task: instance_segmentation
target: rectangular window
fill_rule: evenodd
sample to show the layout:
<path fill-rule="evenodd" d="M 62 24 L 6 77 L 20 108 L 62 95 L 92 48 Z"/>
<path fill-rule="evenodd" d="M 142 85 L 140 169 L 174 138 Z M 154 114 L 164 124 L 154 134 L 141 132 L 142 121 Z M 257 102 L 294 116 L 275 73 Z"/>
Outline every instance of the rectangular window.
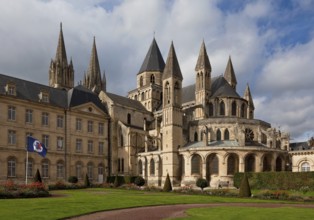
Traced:
<path fill-rule="evenodd" d="M 99 135 L 103 135 L 104 133 L 104 123 L 99 123 L 98 129 L 98 133 Z"/>
<path fill-rule="evenodd" d="M 88 141 L 88 153 L 93 153 L 93 141 L 89 140 Z"/>
<path fill-rule="evenodd" d="M 91 181 L 93 178 L 93 165 L 92 164 L 88 164 L 87 169 L 88 177 Z"/>
<path fill-rule="evenodd" d="M 82 152 L 82 139 L 76 139 L 76 152 Z"/>
<path fill-rule="evenodd" d="M 63 128 L 63 116 L 59 115 L 57 117 L 57 127 L 59 128 Z"/>
<path fill-rule="evenodd" d="M 15 121 L 16 119 L 16 108 L 13 106 L 8 106 L 8 120 Z"/>
<path fill-rule="evenodd" d="M 44 126 L 48 126 L 49 122 L 49 114 L 47 112 L 43 112 L 42 115 L 42 125 Z"/>
<path fill-rule="evenodd" d="M 42 141 L 46 148 L 50 147 L 49 146 L 49 136 L 47 135 L 42 135 Z"/>
<path fill-rule="evenodd" d="M 63 150 L 63 137 L 57 137 L 57 150 Z"/>
<path fill-rule="evenodd" d="M 29 177 L 33 177 L 33 161 L 32 160 L 28 160 L 27 177 L 28 176 Z"/>
<path fill-rule="evenodd" d="M 8 169 L 7 172 L 8 170 L 7 175 L 9 177 L 15 177 L 16 175 L 16 163 L 15 159 L 9 159 L 8 162 L 8 167 L 7 167 Z"/>
<path fill-rule="evenodd" d="M 42 164 L 42 177 L 44 178 L 48 178 L 49 176 L 49 165 L 47 161 L 44 161 Z"/>
<path fill-rule="evenodd" d="M 8 144 L 15 145 L 16 143 L 16 131 L 12 130 L 8 130 Z"/>
<path fill-rule="evenodd" d="M 11 95 L 16 95 L 16 90 L 15 85 L 8 85 L 8 94 Z"/>
<path fill-rule="evenodd" d="M 82 129 L 82 120 L 77 118 L 76 121 L 76 129 L 77 131 L 81 131 Z"/>
<path fill-rule="evenodd" d="M 104 142 L 99 142 L 98 150 L 98 154 L 101 155 L 103 154 L 104 150 Z"/>
<path fill-rule="evenodd" d="M 33 110 L 30 109 L 26 109 L 25 116 L 25 122 L 28 123 L 33 123 Z"/>
<path fill-rule="evenodd" d="M 63 178 L 64 176 L 64 167 L 63 163 L 59 162 L 58 164 L 57 162 L 57 178 Z"/>
<path fill-rule="evenodd" d="M 88 132 L 93 132 L 93 121 L 88 121 L 88 130 L 87 128 Z"/>
<path fill-rule="evenodd" d="M 42 96 L 42 102 L 49 103 L 49 95 L 45 93 L 43 93 Z"/>
<path fill-rule="evenodd" d="M 76 164 L 76 175 L 78 179 L 82 179 L 82 165 L 80 164 Z"/>

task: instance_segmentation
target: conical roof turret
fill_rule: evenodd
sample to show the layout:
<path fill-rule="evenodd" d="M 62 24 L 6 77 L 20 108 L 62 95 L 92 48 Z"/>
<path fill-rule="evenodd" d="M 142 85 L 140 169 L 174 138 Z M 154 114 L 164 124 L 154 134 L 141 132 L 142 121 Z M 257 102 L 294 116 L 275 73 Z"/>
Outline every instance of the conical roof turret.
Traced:
<path fill-rule="evenodd" d="M 144 60 L 139 72 L 140 73 L 147 71 L 156 71 L 163 72 L 165 65 L 164 60 L 161 54 L 160 50 L 156 41 L 154 37 L 153 40 L 147 53 Z"/>
<path fill-rule="evenodd" d="M 172 77 L 174 77 L 178 79 L 183 80 L 182 74 L 180 68 L 177 58 L 173 43 L 172 41 L 170 48 L 167 59 L 163 74 L 162 78 L 165 79 Z"/>
<path fill-rule="evenodd" d="M 195 71 L 198 71 L 203 69 L 207 70 L 211 72 L 211 66 L 206 49 L 206 47 L 204 41 L 203 41 L 201 46 L 197 62 L 195 67 Z"/>
<path fill-rule="evenodd" d="M 253 109 L 255 109 L 252 96 L 251 93 L 249 85 L 247 83 L 247 85 L 246 89 L 244 93 L 244 97 L 243 98 L 248 101 L 248 106 Z"/>
<path fill-rule="evenodd" d="M 235 89 L 236 89 L 237 82 L 234 70 L 231 59 L 230 55 L 228 61 L 225 71 L 224 76 L 224 77 L 231 86 Z"/>

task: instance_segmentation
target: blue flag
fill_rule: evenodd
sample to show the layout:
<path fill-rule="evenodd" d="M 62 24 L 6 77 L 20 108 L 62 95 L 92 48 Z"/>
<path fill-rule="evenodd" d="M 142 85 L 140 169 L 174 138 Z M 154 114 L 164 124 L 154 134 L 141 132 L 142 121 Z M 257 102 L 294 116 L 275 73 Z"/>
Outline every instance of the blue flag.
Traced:
<path fill-rule="evenodd" d="M 45 157 L 47 152 L 47 150 L 44 144 L 43 144 L 38 140 L 30 136 L 28 136 L 27 139 L 27 151 L 30 152 L 36 152 L 42 156 L 43 157 Z"/>

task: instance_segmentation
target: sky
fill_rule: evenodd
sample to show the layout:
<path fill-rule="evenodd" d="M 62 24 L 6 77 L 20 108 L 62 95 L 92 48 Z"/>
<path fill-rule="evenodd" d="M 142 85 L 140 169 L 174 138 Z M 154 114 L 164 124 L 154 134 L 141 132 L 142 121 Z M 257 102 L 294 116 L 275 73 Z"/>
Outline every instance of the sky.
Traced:
<path fill-rule="evenodd" d="M 314 2 L 310 0 L 244 0 L 240 1 L 222 0 L 85 0 L 0 0 L 0 73 L 48 85 L 48 71 L 51 60 L 55 57 L 61 21 L 68 60 L 73 59 L 76 84 L 83 79 L 83 73 L 87 71 L 94 37 L 96 42 L 101 71 L 106 73 L 107 91 L 125 96 L 127 92 L 136 88 L 136 77 L 154 36 L 165 61 L 172 41 L 174 45 L 183 76 L 183 87 L 195 83 L 195 67 L 201 43 L 204 40 L 212 68 L 212 76 L 217 76 L 224 73 L 230 55 L 238 82 L 237 89 L 239 95 L 243 96 L 246 85 L 249 84 L 255 105 L 255 118 L 270 122 L 274 128 L 290 133 L 291 142 L 305 141 L 314 135 Z"/>

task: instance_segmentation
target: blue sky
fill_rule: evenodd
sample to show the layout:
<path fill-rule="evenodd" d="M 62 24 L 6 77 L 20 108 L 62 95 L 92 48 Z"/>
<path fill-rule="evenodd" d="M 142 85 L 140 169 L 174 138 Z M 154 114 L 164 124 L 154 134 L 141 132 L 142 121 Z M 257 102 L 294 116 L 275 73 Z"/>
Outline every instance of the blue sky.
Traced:
<path fill-rule="evenodd" d="M 184 85 L 192 84 L 195 80 L 194 69 L 202 39 L 205 42 L 212 67 L 212 77 L 224 73 L 229 55 L 231 56 L 238 81 L 237 91 L 242 96 L 246 83 L 250 85 L 256 109 L 255 114 L 256 118 L 270 122 L 273 126 L 291 134 L 292 141 L 304 141 L 314 135 L 314 73 L 313 69 L 314 49 L 314 0 L 258 0 L 254 1 L 212 0 L 200 0 L 196 1 L 184 0 L 61 0 L 8 0 L 0 2 L 0 41 L 2 45 L 0 52 L 0 73 L 48 85 L 48 72 L 50 61 L 55 55 L 59 31 L 59 23 L 63 22 L 63 30 L 68 58 L 73 60 L 76 82 L 80 81 L 88 67 L 93 38 L 95 35 L 101 69 L 106 72 L 108 90 L 123 96 L 136 87 L 136 75 L 142 63 L 154 35 L 165 60 L 171 42 L 173 40 L 184 79 Z"/>

